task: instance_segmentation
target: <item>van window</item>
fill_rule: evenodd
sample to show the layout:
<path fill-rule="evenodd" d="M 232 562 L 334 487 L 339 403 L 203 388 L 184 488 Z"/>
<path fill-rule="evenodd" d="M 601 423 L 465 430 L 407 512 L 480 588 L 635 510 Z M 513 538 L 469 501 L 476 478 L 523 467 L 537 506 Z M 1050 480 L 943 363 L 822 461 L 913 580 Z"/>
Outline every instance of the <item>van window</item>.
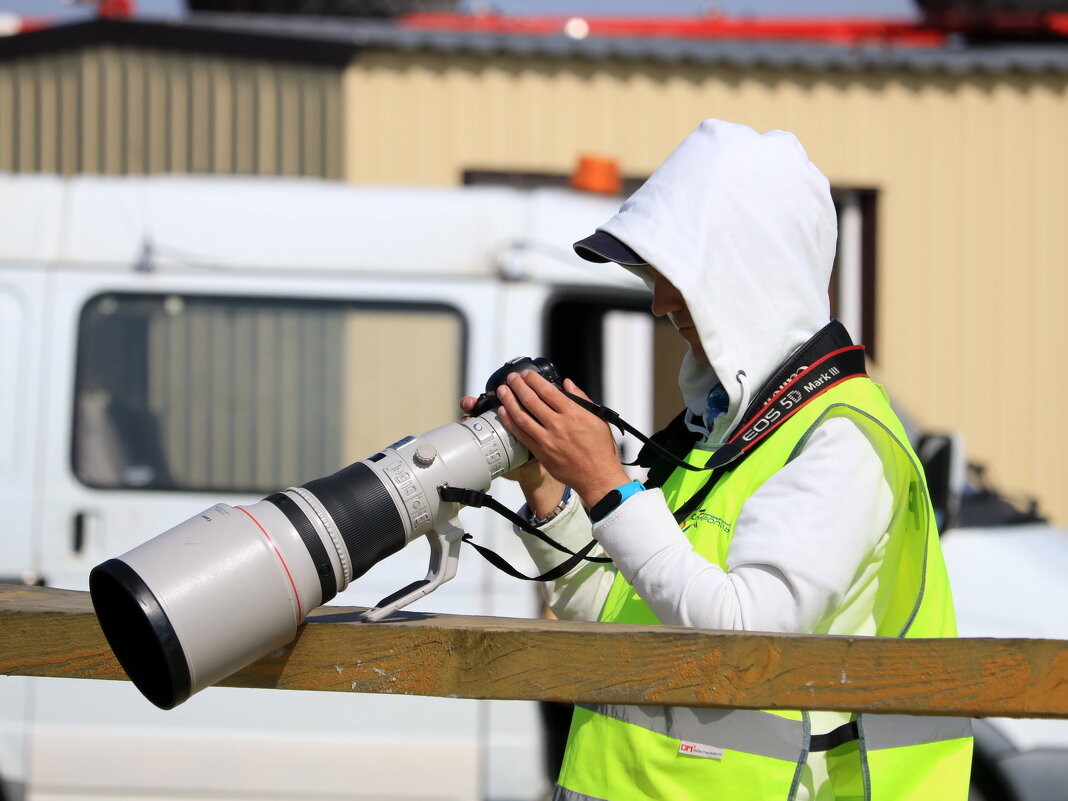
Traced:
<path fill-rule="evenodd" d="M 461 313 L 446 306 L 190 296 L 115 294 L 97 295 L 85 305 L 80 320 L 73 445 L 73 470 L 82 482 L 93 487 L 265 492 L 305 483 L 369 455 L 406 434 L 420 433 L 455 418 L 462 377 L 465 330 Z"/>

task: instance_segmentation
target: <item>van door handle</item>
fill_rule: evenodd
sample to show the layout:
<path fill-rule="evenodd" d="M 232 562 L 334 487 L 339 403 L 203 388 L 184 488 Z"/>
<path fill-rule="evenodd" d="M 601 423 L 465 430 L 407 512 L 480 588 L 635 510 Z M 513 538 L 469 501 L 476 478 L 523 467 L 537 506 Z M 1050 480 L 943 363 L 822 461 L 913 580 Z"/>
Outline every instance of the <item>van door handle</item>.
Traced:
<path fill-rule="evenodd" d="M 79 554 L 83 553 L 87 544 L 91 542 L 96 528 L 95 524 L 97 517 L 97 513 L 89 511 L 80 511 L 75 514 L 73 521 L 71 546 L 74 553 Z"/>
<path fill-rule="evenodd" d="M 87 524 L 85 512 L 79 512 L 74 515 L 72 538 L 72 549 L 74 553 L 81 553 L 84 548 Z"/>

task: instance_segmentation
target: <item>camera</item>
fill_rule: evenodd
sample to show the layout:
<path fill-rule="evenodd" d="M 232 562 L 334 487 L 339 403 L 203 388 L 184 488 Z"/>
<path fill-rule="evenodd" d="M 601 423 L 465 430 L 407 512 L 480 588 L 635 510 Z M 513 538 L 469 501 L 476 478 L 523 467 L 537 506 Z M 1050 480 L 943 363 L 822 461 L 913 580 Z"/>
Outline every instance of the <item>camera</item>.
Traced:
<path fill-rule="evenodd" d="M 442 501 L 438 489 L 447 486 L 487 490 L 493 479 L 528 461 L 529 453 L 498 420 L 496 390 L 509 373 L 533 369 L 560 386 L 558 371 L 547 359 L 523 357 L 510 361 L 492 374 L 470 417 L 398 441 L 332 475 L 275 493 L 247 507 L 220 503 L 122 555 L 94 567 L 88 580 L 93 605 L 108 643 L 135 686 L 156 706 L 167 710 L 293 640 L 299 626 L 313 609 L 326 603 L 374 565 L 419 537 L 428 537 L 432 552 L 427 575 L 383 600 L 362 615 L 367 623 L 380 620 L 437 588 L 455 575 L 463 533 L 457 517 L 461 504 Z"/>
<path fill-rule="evenodd" d="M 491 375 L 486 383 L 486 390 L 476 401 L 471 414 L 476 416 L 499 407 L 500 403 L 496 395 L 496 388 L 506 383 L 507 376 L 512 373 L 521 373 L 529 370 L 537 373 L 563 391 L 562 381 L 555 365 L 549 360 L 543 357 L 518 357 L 509 361 Z"/>

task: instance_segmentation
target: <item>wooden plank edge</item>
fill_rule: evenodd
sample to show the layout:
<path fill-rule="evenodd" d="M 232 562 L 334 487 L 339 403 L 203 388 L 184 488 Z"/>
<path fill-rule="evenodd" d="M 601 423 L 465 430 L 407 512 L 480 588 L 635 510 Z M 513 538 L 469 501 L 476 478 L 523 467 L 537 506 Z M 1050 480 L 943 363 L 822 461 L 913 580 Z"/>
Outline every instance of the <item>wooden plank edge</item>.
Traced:
<path fill-rule="evenodd" d="M 229 677 L 224 686 L 566 702 L 663 704 L 728 708 L 815 709 L 955 716 L 1068 717 L 1068 642 L 1056 640 L 991 639 L 898 640 L 879 638 L 716 632 L 666 627 L 402 613 L 379 624 L 360 623 L 359 608 L 325 607 L 313 612 L 292 643 Z M 46 588 L 0 588 L 0 674 L 106 679 L 125 679 L 99 629 L 87 593 Z"/>

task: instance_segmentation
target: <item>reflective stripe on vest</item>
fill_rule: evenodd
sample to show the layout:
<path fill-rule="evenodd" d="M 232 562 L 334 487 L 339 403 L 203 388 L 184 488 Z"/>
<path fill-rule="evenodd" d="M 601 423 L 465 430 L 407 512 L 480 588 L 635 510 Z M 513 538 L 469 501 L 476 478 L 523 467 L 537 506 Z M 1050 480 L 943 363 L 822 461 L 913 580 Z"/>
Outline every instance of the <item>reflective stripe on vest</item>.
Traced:
<path fill-rule="evenodd" d="M 671 738 L 793 762 L 801 756 L 801 745 L 805 741 L 806 725 L 802 720 L 791 720 L 764 711 L 682 707 L 580 704 L 585 708 L 593 712 L 622 721 Z"/>
<path fill-rule="evenodd" d="M 809 735 L 805 721 L 788 719 L 764 711 L 643 705 L 577 704 L 588 710 L 671 738 L 783 760 L 796 760 Z M 870 751 L 947 741 L 971 736 L 971 723 L 969 718 L 878 714 L 858 715 L 858 734 L 864 738 L 866 750 Z M 856 734 L 842 742 L 856 739 Z"/>
<path fill-rule="evenodd" d="M 606 800 L 574 791 L 557 785 L 555 788 L 551 801 L 606 801 Z"/>
<path fill-rule="evenodd" d="M 936 717 L 874 714 L 859 715 L 861 736 L 868 751 L 888 749 L 948 741 L 972 736 L 971 723 L 970 718 L 954 717 Z"/>

